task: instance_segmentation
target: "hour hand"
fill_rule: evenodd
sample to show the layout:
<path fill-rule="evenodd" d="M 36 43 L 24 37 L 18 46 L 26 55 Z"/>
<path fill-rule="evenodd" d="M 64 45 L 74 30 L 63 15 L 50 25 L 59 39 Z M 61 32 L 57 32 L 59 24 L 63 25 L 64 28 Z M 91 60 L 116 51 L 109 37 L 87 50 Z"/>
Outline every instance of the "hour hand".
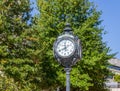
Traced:
<path fill-rule="evenodd" d="M 61 50 L 59 51 L 66 50 L 66 45 L 64 48 L 60 49 Z"/>

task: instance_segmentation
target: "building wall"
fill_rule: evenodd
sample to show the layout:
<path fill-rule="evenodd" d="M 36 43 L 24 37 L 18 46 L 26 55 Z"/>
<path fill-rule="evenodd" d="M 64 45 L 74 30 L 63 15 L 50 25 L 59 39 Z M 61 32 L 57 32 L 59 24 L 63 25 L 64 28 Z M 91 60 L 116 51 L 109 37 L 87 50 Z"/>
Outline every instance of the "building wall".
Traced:
<path fill-rule="evenodd" d="M 110 91 L 120 91 L 120 88 L 110 88 Z"/>
<path fill-rule="evenodd" d="M 120 76 L 120 60 L 116 59 L 111 59 L 107 61 L 112 65 L 107 68 L 114 74 L 119 74 Z M 114 77 L 110 77 L 109 79 L 109 76 L 106 83 L 105 81 L 105 86 L 111 90 L 109 91 L 120 91 L 120 83 L 114 81 Z"/>

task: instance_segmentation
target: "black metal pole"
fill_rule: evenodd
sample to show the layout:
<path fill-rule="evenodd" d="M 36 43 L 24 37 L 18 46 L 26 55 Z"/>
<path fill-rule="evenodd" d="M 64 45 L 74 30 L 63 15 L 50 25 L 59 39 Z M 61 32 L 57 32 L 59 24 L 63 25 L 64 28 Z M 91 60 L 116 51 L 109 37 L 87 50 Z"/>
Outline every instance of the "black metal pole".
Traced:
<path fill-rule="evenodd" d="M 70 91 L 70 74 L 71 68 L 65 68 L 66 74 L 66 91 Z"/>

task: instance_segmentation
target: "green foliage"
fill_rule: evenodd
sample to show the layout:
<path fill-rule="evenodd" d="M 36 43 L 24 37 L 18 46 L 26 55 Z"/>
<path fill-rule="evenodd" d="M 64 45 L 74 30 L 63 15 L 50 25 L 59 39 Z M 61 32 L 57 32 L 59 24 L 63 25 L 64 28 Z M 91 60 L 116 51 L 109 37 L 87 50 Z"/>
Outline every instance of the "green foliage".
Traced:
<path fill-rule="evenodd" d="M 0 91 L 18 91 L 18 87 L 17 86 L 12 78 L 8 78 L 8 77 L 3 74 L 5 73 L 0 72 Z"/>
<path fill-rule="evenodd" d="M 73 30 L 76 35 L 78 35 L 82 42 L 82 53 L 83 57 L 81 61 L 80 61 L 73 67 L 73 71 L 71 71 L 71 87 L 73 91 L 78 91 L 76 90 L 81 89 L 83 91 L 89 90 L 92 91 L 103 91 L 104 87 L 103 84 L 105 80 L 105 78 L 108 74 L 109 72 L 107 68 L 108 64 L 107 60 L 113 57 L 113 55 L 108 55 L 108 54 L 110 50 L 102 40 L 102 38 L 103 28 L 100 27 L 101 21 L 99 20 L 101 13 L 102 12 L 97 11 L 93 3 L 91 3 L 87 0 L 68 0 L 70 1 L 64 0 L 38 0 L 38 5 L 40 12 L 40 19 L 38 16 L 37 25 L 35 26 L 39 27 L 40 33 L 41 31 L 41 36 L 40 36 L 44 41 L 47 46 L 46 46 L 44 51 L 45 55 L 43 58 L 42 69 L 44 74 L 42 83 L 43 81 L 47 84 L 41 83 L 47 88 L 54 87 L 60 86 L 61 87 L 65 87 L 65 75 L 62 70 L 61 66 L 58 66 L 54 59 L 52 52 L 52 49 L 53 43 L 58 35 L 63 31 L 64 26 L 66 22 L 70 22 L 72 26 Z"/>
<path fill-rule="evenodd" d="M 120 82 L 120 75 L 116 74 L 114 77 L 114 79 L 116 82 Z"/>
<path fill-rule="evenodd" d="M 40 67 L 42 54 L 41 54 L 43 49 L 41 49 L 41 46 L 45 44 L 41 42 L 43 41 L 38 37 L 40 33 L 32 27 L 27 24 L 31 17 L 30 13 L 31 11 L 30 4 L 29 0 L 20 0 L 16 1 L 12 0 L 1 0 L 0 5 L 0 71 L 2 71 L 6 74 L 8 81 L 9 79 L 9 78 L 14 80 L 15 85 L 17 86 L 19 91 L 30 91 L 31 89 L 35 91 L 40 90 L 39 86 L 37 85 L 39 84 L 41 80 L 40 75 L 41 69 Z M 6 91 L 10 91 L 12 90 L 8 90 Z M 44 48 L 43 46 L 42 48 Z M 7 82 L 6 84 L 8 84 Z M 17 91 L 16 89 L 15 91 Z"/>
<path fill-rule="evenodd" d="M 108 65 L 107 60 L 114 56 L 109 53 L 109 49 L 106 44 L 102 42 L 102 38 L 103 28 L 100 27 L 101 22 L 99 19 L 101 13 L 97 11 L 93 4 L 86 0 L 68 0 L 70 1 L 64 0 L 38 0 L 38 6 L 40 13 L 40 15 L 34 17 L 31 26 L 27 24 L 31 17 L 30 13 L 31 11 L 30 4 L 29 0 L 20 0 L 16 1 L 12 0 L 1 0 L 0 3 L 0 71 L 4 72 L 6 76 L 4 78 L 0 77 L 1 82 L 0 89 L 2 89 L 6 86 L 10 84 L 15 84 L 10 86 L 6 91 L 14 90 L 23 91 L 39 91 L 43 90 L 54 91 L 58 87 L 63 88 L 64 90 L 65 84 L 65 73 L 60 65 L 54 59 L 52 47 L 53 47 L 53 43 L 58 35 L 63 31 L 64 26 L 66 22 L 70 22 L 72 26 L 74 33 L 79 36 L 82 42 L 82 53 L 83 57 L 73 68 L 71 72 L 71 91 L 80 91 L 78 90 L 85 91 L 104 91 L 103 84 L 105 77 L 109 74 L 107 67 Z"/>

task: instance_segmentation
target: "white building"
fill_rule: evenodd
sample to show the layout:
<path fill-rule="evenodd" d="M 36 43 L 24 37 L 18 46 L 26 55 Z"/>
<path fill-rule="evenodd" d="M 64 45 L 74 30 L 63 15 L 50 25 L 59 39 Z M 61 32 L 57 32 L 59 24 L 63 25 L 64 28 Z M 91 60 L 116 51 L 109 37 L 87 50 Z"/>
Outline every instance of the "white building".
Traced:
<path fill-rule="evenodd" d="M 111 70 L 109 71 L 112 71 L 113 74 L 120 74 L 120 60 L 115 58 L 111 59 L 107 61 L 109 62 L 111 66 L 107 67 Z M 109 77 L 107 82 L 105 82 L 105 84 L 110 90 L 111 91 L 120 91 L 120 83 L 114 81 L 114 77 L 110 77 L 110 79 Z"/>

